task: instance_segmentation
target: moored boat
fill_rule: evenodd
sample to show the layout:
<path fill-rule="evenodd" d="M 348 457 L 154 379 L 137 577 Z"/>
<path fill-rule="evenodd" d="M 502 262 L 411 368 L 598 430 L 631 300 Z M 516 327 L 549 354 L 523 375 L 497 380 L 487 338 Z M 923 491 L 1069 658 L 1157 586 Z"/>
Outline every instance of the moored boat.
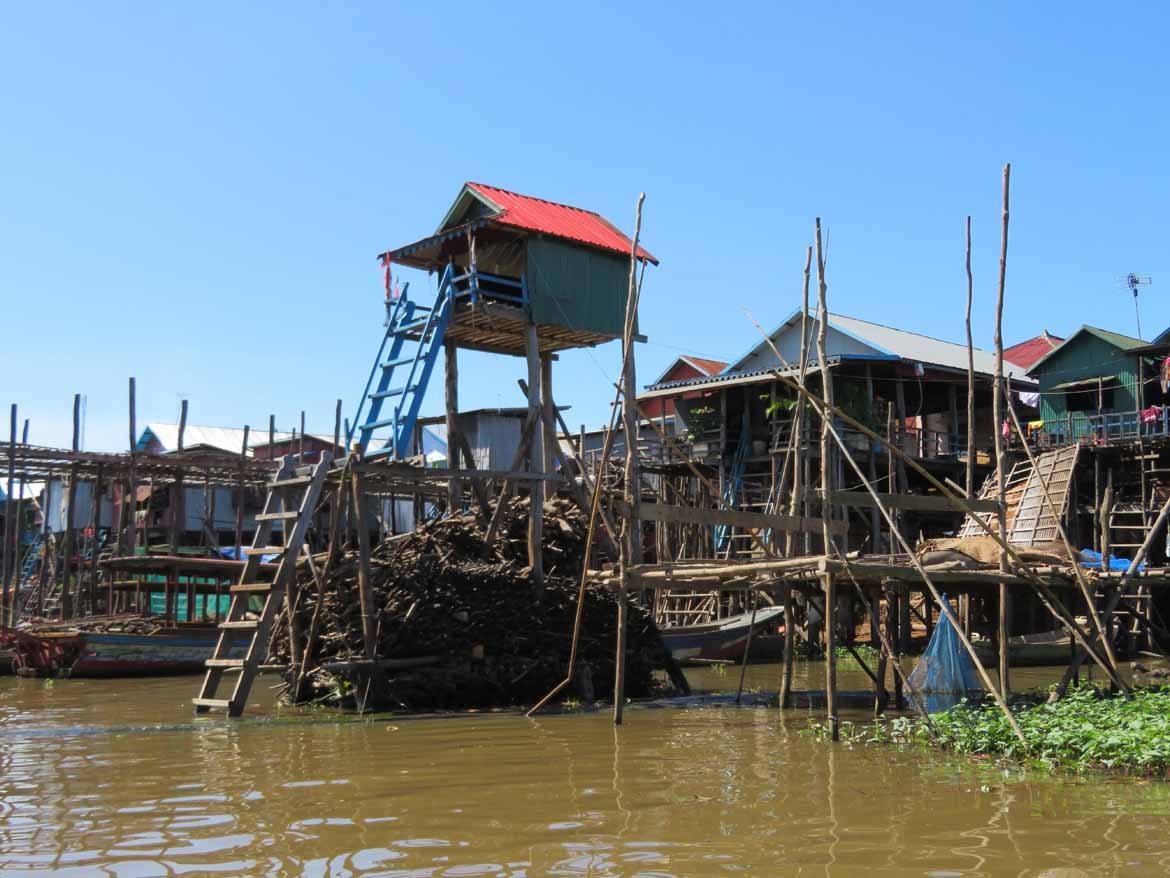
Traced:
<path fill-rule="evenodd" d="M 1072 636 L 1064 630 L 1012 636 L 1009 640 L 1009 658 L 1012 666 L 1021 667 L 1031 667 L 1067 664 L 1071 653 L 1072 643 Z M 997 647 L 993 641 L 982 640 L 973 644 L 981 663 L 987 667 L 995 667 L 998 661 Z"/>
<path fill-rule="evenodd" d="M 49 630 L 10 630 L 3 632 L 5 644 L 12 653 L 17 673 L 23 675 L 61 677 L 105 677 L 160 676 L 203 671 L 205 660 L 211 657 L 218 635 L 215 625 L 199 624 L 157 628 L 153 630 L 84 630 L 59 626 Z M 231 657 L 242 657 L 244 649 L 242 645 Z"/>
<path fill-rule="evenodd" d="M 748 634 L 753 628 L 753 614 L 748 612 L 701 624 L 660 628 L 662 640 L 679 664 L 695 664 L 707 661 L 740 661 L 747 647 Z M 783 614 L 783 607 L 767 607 L 758 609 L 755 613 L 754 627 L 757 634 L 774 624 L 776 619 Z"/>

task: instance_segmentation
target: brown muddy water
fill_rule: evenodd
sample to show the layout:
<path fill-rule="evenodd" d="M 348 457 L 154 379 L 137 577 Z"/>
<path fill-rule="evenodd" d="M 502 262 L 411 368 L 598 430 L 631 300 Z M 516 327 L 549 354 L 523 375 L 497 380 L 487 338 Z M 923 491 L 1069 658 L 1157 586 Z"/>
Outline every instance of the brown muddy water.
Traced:
<path fill-rule="evenodd" d="M 800 734 L 814 715 L 807 711 L 703 706 L 630 709 L 625 727 L 614 729 L 606 712 L 526 719 L 513 713 L 452 718 L 343 717 L 319 711 L 279 710 L 262 697 L 243 721 L 192 717 L 188 701 L 197 686 L 196 678 L 119 681 L 46 681 L 0 678 L 0 875 L 145 877 L 158 875 L 459 876 L 1028 876 L 1032 878 L 1170 875 L 1170 784 L 1001 769 L 977 761 L 886 749 L 852 749 L 820 743 Z M 696 683 L 714 689 L 734 688 L 737 670 L 695 672 Z M 750 668 L 748 687 L 776 688 L 778 666 Z M 798 664 L 798 688 L 819 686 L 821 667 Z M 842 673 L 843 688 L 864 689 L 860 674 Z M 1020 688 L 1043 678 L 1020 671 Z"/>

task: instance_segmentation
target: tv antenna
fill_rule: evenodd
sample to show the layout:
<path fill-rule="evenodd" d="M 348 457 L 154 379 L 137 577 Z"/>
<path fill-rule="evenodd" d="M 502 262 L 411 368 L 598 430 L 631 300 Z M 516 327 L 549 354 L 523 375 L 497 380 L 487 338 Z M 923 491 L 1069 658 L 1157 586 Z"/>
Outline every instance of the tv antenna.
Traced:
<path fill-rule="evenodd" d="M 1151 284 L 1152 280 L 1150 276 L 1142 276 L 1134 273 L 1130 273 L 1125 277 L 1125 282 L 1133 295 L 1135 311 L 1135 316 L 1137 324 L 1137 339 L 1142 339 L 1138 301 L 1139 287 L 1145 285 Z"/>

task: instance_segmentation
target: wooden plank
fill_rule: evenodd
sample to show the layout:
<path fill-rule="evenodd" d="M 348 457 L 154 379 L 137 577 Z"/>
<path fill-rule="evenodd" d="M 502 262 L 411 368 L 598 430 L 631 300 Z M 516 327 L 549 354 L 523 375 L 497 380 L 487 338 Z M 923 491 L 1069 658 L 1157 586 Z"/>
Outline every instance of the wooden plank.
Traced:
<path fill-rule="evenodd" d="M 785 515 L 747 512 L 738 510 L 721 510 L 659 504 L 642 503 L 639 507 L 639 518 L 664 522 L 710 525 L 722 524 L 741 527 L 797 532 L 820 532 L 824 523 L 818 518 L 803 518 Z M 837 521 L 829 523 L 833 534 L 844 534 L 848 528 L 847 522 Z"/>
<path fill-rule="evenodd" d="M 939 495 L 882 494 L 877 495 L 885 507 L 921 511 L 960 512 L 966 510 L 958 501 Z M 834 504 L 869 508 L 877 506 L 872 496 L 868 493 L 852 491 L 831 491 L 830 502 Z M 966 500 L 966 506 L 977 512 L 986 512 L 995 513 L 998 509 L 998 503 L 993 500 Z"/>

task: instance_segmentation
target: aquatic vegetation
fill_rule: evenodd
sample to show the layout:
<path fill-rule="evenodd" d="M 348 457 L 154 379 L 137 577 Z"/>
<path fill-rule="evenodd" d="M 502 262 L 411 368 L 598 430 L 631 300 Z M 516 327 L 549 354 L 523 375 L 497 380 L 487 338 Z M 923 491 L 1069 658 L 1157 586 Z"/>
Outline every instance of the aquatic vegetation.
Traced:
<path fill-rule="evenodd" d="M 837 646 L 835 652 L 839 669 L 860 669 L 857 659 L 846 646 Z M 875 667 L 880 654 L 879 650 L 867 644 L 856 644 L 853 648 L 862 661 L 866 662 L 871 668 Z"/>
<path fill-rule="evenodd" d="M 1108 769 L 1144 775 L 1170 775 L 1170 686 L 1136 690 L 1132 700 L 1086 686 L 1071 691 L 1067 697 L 1051 705 L 1038 697 L 1016 699 L 1011 708 L 1027 741 L 1026 751 L 1014 734 L 1004 715 L 993 702 L 964 703 L 932 717 L 934 734 L 922 719 L 907 717 L 861 724 L 841 723 L 841 739 L 849 744 L 935 745 L 957 754 L 1039 763 L 1045 766 L 1076 769 Z M 810 727 L 809 734 L 821 740 L 828 736 L 828 724 L 818 723 Z"/>

